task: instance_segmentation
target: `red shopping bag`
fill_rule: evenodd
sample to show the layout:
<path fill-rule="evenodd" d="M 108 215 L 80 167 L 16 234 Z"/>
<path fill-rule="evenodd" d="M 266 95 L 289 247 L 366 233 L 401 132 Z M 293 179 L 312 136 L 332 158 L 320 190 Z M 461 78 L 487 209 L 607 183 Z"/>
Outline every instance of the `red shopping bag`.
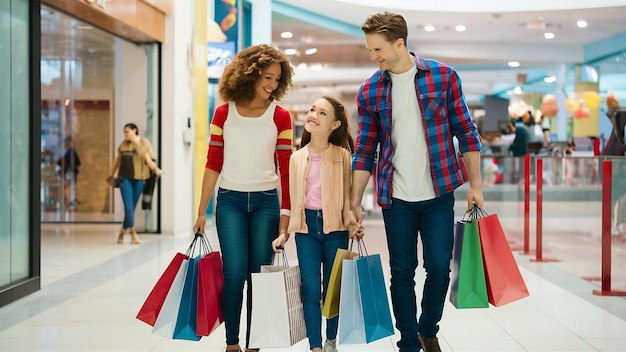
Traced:
<path fill-rule="evenodd" d="M 487 287 L 488 302 L 497 307 L 520 299 L 529 296 L 528 290 L 522 277 L 505 235 L 496 213 L 482 218 L 477 219 Z"/>
<path fill-rule="evenodd" d="M 198 270 L 198 285 L 196 334 L 200 336 L 207 336 L 217 328 L 224 320 L 222 310 L 222 293 L 223 281 L 222 260 L 219 252 L 210 252 L 200 259 Z"/>
<path fill-rule="evenodd" d="M 176 253 L 176 254 L 155 285 L 137 314 L 136 318 L 147 323 L 151 326 L 154 326 L 155 322 L 175 278 L 184 260 L 189 258 L 188 256 L 182 253 Z"/>

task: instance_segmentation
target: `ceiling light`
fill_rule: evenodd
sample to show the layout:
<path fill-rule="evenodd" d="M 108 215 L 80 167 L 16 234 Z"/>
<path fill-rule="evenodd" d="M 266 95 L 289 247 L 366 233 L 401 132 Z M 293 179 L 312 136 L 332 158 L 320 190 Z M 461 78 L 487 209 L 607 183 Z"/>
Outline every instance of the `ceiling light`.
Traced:
<path fill-rule="evenodd" d="M 547 83 L 552 83 L 556 82 L 557 79 L 556 76 L 548 76 L 544 78 L 544 82 Z"/>
<path fill-rule="evenodd" d="M 461 32 L 465 31 L 466 29 L 467 28 L 463 25 L 457 25 L 455 28 L 456 31 Z"/>
<path fill-rule="evenodd" d="M 547 39 L 553 39 L 555 36 L 555 34 L 551 32 L 546 32 L 545 34 L 544 32 L 544 37 Z"/>
<path fill-rule="evenodd" d="M 520 63 L 516 61 L 509 61 L 508 64 L 509 67 L 519 67 L 520 65 Z"/>
<path fill-rule="evenodd" d="M 587 22 L 583 20 L 578 20 L 580 21 L 576 21 L 578 22 L 576 23 L 579 28 L 583 28 L 587 27 L 588 23 Z"/>
<path fill-rule="evenodd" d="M 292 48 L 288 49 L 285 49 L 284 52 L 286 55 L 295 55 L 297 52 L 297 50 Z"/>
<path fill-rule="evenodd" d="M 280 34 L 281 38 L 288 39 L 293 37 L 293 33 L 291 32 L 283 32 Z"/>
<path fill-rule="evenodd" d="M 89 30 L 94 28 L 90 25 L 85 25 L 79 24 L 75 26 L 76 29 L 83 30 Z"/>
<path fill-rule="evenodd" d="M 425 27 L 424 25 L 424 30 L 428 32 L 432 32 L 436 30 L 435 26 L 431 25 L 426 25 Z"/>
<path fill-rule="evenodd" d="M 316 53 L 317 51 L 317 49 L 315 48 L 309 48 L 311 49 L 307 49 L 305 52 L 306 55 L 311 55 Z"/>

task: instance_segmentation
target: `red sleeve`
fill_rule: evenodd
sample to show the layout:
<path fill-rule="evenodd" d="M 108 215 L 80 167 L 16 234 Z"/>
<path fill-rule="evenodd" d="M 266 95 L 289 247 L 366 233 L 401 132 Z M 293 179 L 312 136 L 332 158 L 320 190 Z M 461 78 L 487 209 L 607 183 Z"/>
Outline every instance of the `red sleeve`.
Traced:
<path fill-rule="evenodd" d="M 228 102 L 216 108 L 210 127 L 210 137 L 207 154 L 207 161 L 205 167 L 220 173 L 222 168 L 224 157 L 224 147 L 223 128 L 228 115 Z"/>
<path fill-rule="evenodd" d="M 292 121 L 290 113 L 283 108 L 277 105 L 274 114 L 274 119 L 278 132 L 276 147 L 276 154 L 280 178 L 281 192 L 281 209 L 291 210 L 289 187 L 289 163 L 290 157 L 293 151 L 293 138 Z"/>

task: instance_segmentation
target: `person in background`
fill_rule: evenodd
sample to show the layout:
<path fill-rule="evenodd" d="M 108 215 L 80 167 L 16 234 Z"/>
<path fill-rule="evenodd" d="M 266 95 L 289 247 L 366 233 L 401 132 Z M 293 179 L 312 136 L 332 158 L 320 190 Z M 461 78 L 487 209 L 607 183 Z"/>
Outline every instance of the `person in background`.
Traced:
<path fill-rule="evenodd" d="M 453 135 L 458 138 L 460 152 L 466 165 L 470 184 L 467 194 L 467 208 L 484 206 L 479 162 L 481 146 L 476 127 L 472 121 L 462 90 L 460 77 L 453 68 L 443 63 L 417 56 L 407 49 L 407 23 L 401 15 L 389 12 L 370 15 L 362 26 L 370 59 L 379 65 L 379 69 L 361 85 L 356 97 L 359 127 L 353 160 L 352 209 L 360 225 L 364 216 L 360 206 L 364 190 L 373 171 L 377 167 L 377 200 L 382 209 L 390 258 L 392 306 L 400 339 L 397 343 L 400 352 L 437 352 L 441 350 L 436 336 L 438 332 L 450 279 L 450 263 L 453 245 L 454 203 L 454 190 L 464 183 L 461 168 L 453 146 Z M 418 263 L 418 233 L 421 238 L 426 276 L 418 321 L 415 288 L 415 273 Z"/>
<path fill-rule="evenodd" d="M 154 162 L 155 158 L 151 143 L 147 138 L 139 136 L 138 127 L 133 123 L 129 123 L 124 126 L 124 139 L 118 147 L 118 151 L 113 163 L 110 174 L 107 180 L 112 186 L 115 181 L 115 176 L 117 172 L 117 178 L 122 180 L 120 187 L 124 208 L 124 218 L 122 226 L 116 243 L 123 243 L 125 233 L 129 231 L 131 235 L 131 244 L 137 244 L 141 243 L 137 235 L 134 222 L 134 212 L 140 197 L 143 191 L 145 181 L 150 177 L 151 170 L 159 177 L 164 173 Z"/>
<path fill-rule="evenodd" d="M 332 97 L 324 96 L 315 101 L 306 116 L 300 149 L 291 156 L 289 173 L 290 177 L 291 216 L 289 224 L 289 232 L 294 232 L 299 266 L 301 274 L 301 288 L 306 329 L 311 352 L 337 352 L 336 341 L 338 326 L 338 316 L 326 320 L 326 340 L 322 350 L 322 316 L 320 304 L 327 291 L 332 266 L 338 249 L 347 249 L 349 236 L 356 240 L 364 234 L 357 229 L 356 220 L 350 208 L 351 164 L 354 143 L 349 131 L 346 111 L 343 105 Z M 272 243 L 275 249 L 285 243 L 279 238 Z"/>
<path fill-rule="evenodd" d="M 290 113 L 275 102 L 283 97 L 292 84 L 293 70 L 285 54 L 270 45 L 261 44 L 244 49 L 226 66 L 219 84 L 219 94 L 226 103 L 216 108 L 210 127 L 210 138 L 199 206 L 194 231 L 204 234 L 207 206 L 220 176 L 220 183 L 216 198 L 216 227 L 222 253 L 224 278 L 222 306 L 226 333 L 226 351 L 240 351 L 239 336 L 244 284 L 247 280 L 247 303 L 246 348 L 249 344 L 252 303 L 251 273 L 259 272 L 261 265 L 269 264 L 273 256 L 272 241 L 278 239 L 282 243 L 289 237 L 288 228 L 290 211 L 289 186 L 289 159 L 292 153 L 292 122 Z M 280 182 L 281 192 L 276 187 Z M 248 347 L 245 351 L 256 351 Z"/>
<path fill-rule="evenodd" d="M 69 136 L 64 139 L 64 143 L 66 150 L 63 156 L 57 162 L 58 167 L 59 165 L 64 185 L 64 191 L 65 209 L 70 212 L 78 203 L 76 199 L 76 188 L 77 176 L 79 172 L 79 167 L 81 166 L 81 162 L 75 148 L 75 143 L 72 137 Z"/>

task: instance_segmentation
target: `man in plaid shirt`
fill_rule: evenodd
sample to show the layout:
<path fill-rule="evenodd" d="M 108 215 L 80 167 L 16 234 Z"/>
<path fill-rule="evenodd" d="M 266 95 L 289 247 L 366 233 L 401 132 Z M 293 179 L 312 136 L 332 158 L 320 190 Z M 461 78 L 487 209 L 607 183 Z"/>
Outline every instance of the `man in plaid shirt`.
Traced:
<path fill-rule="evenodd" d="M 443 63 L 419 57 L 407 49 L 407 24 L 402 15 L 387 12 L 370 15 L 362 26 L 371 60 L 376 61 L 380 69 L 363 83 L 356 98 L 359 128 L 353 163 L 352 208 L 360 223 L 363 218 L 361 203 L 363 192 L 376 166 L 377 200 L 383 211 L 391 268 L 391 294 L 396 326 L 402 336 L 397 344 L 401 352 L 419 352 L 421 346 L 425 352 L 440 352 L 436 335 L 438 331 L 450 278 L 450 261 L 452 256 L 454 215 L 454 189 L 463 184 L 462 164 L 466 164 L 470 185 L 467 195 L 468 209 L 474 206 L 483 207 L 483 200 L 479 163 L 481 145 L 476 128 L 471 118 L 462 92 L 460 78 L 453 68 Z M 422 308 L 418 321 L 414 277 L 418 263 L 417 252 L 418 231 L 421 237 L 426 278 L 423 289 Z M 462 160 L 458 158 L 453 145 L 453 135 L 458 139 Z"/>

